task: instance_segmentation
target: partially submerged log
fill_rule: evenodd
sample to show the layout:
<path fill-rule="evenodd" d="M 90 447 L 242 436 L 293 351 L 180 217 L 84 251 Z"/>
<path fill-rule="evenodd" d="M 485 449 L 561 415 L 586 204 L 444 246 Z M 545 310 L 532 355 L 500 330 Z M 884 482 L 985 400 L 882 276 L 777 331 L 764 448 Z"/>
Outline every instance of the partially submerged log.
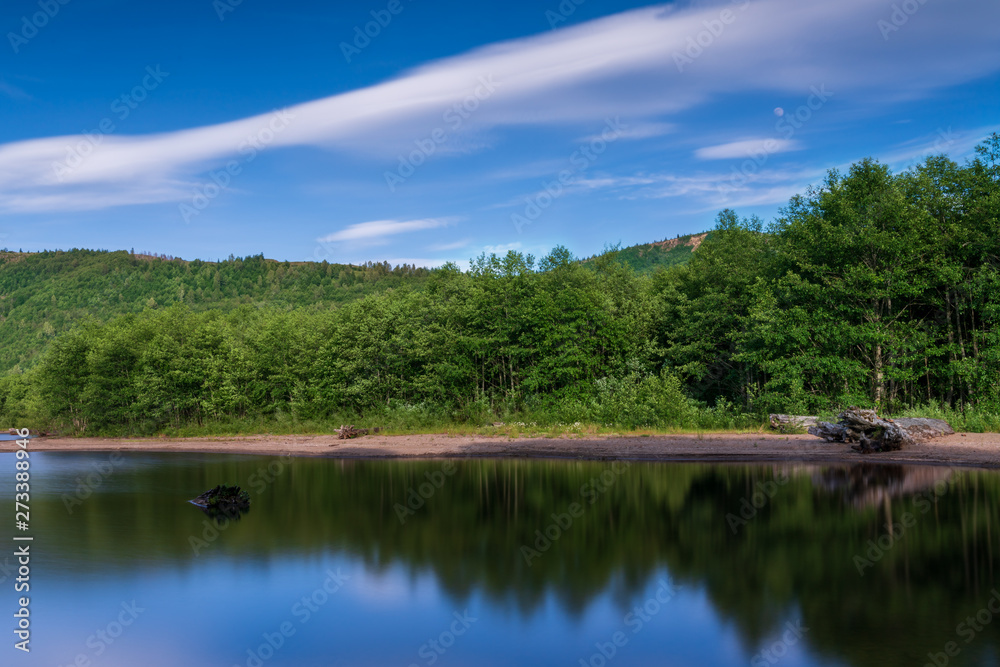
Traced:
<path fill-rule="evenodd" d="M 342 425 L 337 431 L 339 439 L 352 439 L 364 435 L 378 433 L 381 429 L 377 427 L 372 429 L 364 428 L 358 428 L 352 425 Z"/>
<path fill-rule="evenodd" d="M 211 516 L 224 515 L 230 518 L 237 518 L 243 513 L 249 510 L 250 504 L 250 498 L 249 493 L 237 486 L 218 485 L 189 502 L 191 502 L 204 510 Z"/>
<path fill-rule="evenodd" d="M 769 421 L 771 428 L 784 432 L 787 428 L 804 428 L 816 425 L 818 420 L 817 416 L 803 416 L 779 414 L 769 414 Z"/>
<path fill-rule="evenodd" d="M 808 428 L 808 433 L 822 438 L 829 442 L 855 443 L 851 448 L 861 453 L 868 453 L 899 450 L 905 445 L 910 445 L 927 438 L 954 433 L 950 426 L 942 420 L 915 418 L 904 418 L 897 420 L 878 417 L 874 410 L 864 410 L 852 407 L 839 414 L 839 423 L 820 422 Z"/>

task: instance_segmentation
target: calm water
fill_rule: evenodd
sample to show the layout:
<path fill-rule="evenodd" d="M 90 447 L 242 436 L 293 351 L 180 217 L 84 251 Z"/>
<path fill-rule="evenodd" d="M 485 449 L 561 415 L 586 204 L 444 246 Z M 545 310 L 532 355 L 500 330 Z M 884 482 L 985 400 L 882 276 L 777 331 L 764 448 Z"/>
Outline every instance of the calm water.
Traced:
<path fill-rule="evenodd" d="M 540 461 L 397 462 L 170 455 L 34 453 L 32 463 L 31 654 L 14 651 L 11 615 L 16 608 L 10 546 L 0 551 L 0 608 L 4 609 L 2 664 L 152 667 L 386 665 L 623 665 L 927 665 L 1000 665 L 1000 605 L 1000 475 L 994 472 L 894 467 L 741 466 Z M 187 501 L 218 483 L 238 483 L 251 491 L 254 505 L 240 520 L 214 522 Z M 14 455 L 0 455 L 0 498 L 13 498 Z M 12 545 L 13 501 L 0 538 Z"/>

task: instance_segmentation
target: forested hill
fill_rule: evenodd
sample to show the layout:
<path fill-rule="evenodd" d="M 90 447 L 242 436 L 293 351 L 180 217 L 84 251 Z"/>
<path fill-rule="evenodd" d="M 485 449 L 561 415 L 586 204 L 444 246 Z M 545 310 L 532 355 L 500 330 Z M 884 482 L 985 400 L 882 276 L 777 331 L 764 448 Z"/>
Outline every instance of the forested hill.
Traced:
<path fill-rule="evenodd" d="M 115 316 L 182 303 L 196 310 L 230 310 L 242 304 L 266 304 L 279 307 L 327 307 L 405 284 L 420 285 L 431 271 L 407 265 L 392 267 L 386 263 L 357 266 L 308 262 L 278 262 L 259 255 L 216 262 L 193 261 L 120 252 L 72 250 L 34 253 L 0 252 L 0 371 L 29 366 L 50 340 L 82 319 L 107 320 Z"/>
<path fill-rule="evenodd" d="M 195 310 L 229 310 L 247 303 L 281 308 L 304 307 L 327 308 L 395 287 L 422 288 L 432 270 L 406 265 L 393 267 L 386 263 L 369 263 L 360 266 L 314 262 L 278 262 L 259 255 L 216 262 L 194 261 L 132 253 L 73 249 L 35 253 L 0 251 L 0 372 L 19 366 L 27 369 L 50 340 L 84 318 L 103 322 L 115 316 L 182 303 Z M 650 272 L 658 266 L 670 266 L 685 263 L 706 235 L 700 234 L 617 250 L 617 258 L 639 272 Z"/>
<path fill-rule="evenodd" d="M 710 236 L 709 232 L 691 235 L 686 235 L 647 244 L 640 244 L 620 249 L 614 247 L 599 255 L 583 260 L 586 264 L 606 254 L 614 253 L 616 260 L 628 266 L 638 273 L 642 274 L 651 273 L 660 268 L 667 268 L 687 263 L 691 258 L 694 251 Z"/>

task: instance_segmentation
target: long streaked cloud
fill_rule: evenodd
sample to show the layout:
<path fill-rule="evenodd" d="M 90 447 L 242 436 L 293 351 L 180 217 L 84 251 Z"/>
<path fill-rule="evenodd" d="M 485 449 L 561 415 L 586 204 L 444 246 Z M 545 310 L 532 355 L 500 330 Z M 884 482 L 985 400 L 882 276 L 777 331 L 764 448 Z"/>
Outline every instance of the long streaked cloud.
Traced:
<path fill-rule="evenodd" d="M 848 162 L 823 166 L 811 165 L 792 165 L 776 168 L 763 168 L 754 173 L 744 174 L 735 171 L 701 172 L 684 174 L 672 173 L 645 173 L 616 176 L 607 175 L 582 179 L 574 185 L 581 188 L 606 191 L 623 200 L 681 198 L 703 203 L 703 207 L 689 210 L 684 213 L 702 213 L 716 211 L 723 207 L 735 208 L 784 204 L 794 195 L 802 193 L 808 186 L 820 184 L 832 168 L 846 174 L 852 165 Z M 960 133 L 944 127 L 932 136 L 922 136 L 872 156 L 896 170 L 909 168 L 932 155 L 946 154 L 957 161 L 974 156 L 974 148 L 994 132 L 1000 132 L 1000 125 L 988 125 Z M 734 150 L 733 159 L 745 158 L 749 154 Z"/>
<path fill-rule="evenodd" d="M 663 136 L 673 133 L 677 130 L 677 126 L 672 123 L 654 122 L 643 122 L 641 123 L 632 123 L 618 131 L 618 139 L 626 139 L 630 140 L 647 139 Z M 582 143 L 588 143 L 602 138 L 600 134 L 586 136 L 579 141 Z"/>
<path fill-rule="evenodd" d="M 369 242 L 382 240 L 395 235 L 444 227 L 457 221 L 453 218 L 429 218 L 406 221 L 388 220 L 379 220 L 353 224 L 343 229 L 320 238 L 316 240 L 321 243 L 354 242 L 362 241 Z"/>
<path fill-rule="evenodd" d="M 700 148 L 695 151 L 695 157 L 704 160 L 711 160 L 744 158 L 755 155 L 767 155 L 797 150 L 802 148 L 801 144 L 797 141 L 789 139 L 763 138 L 754 138 L 731 142 L 724 144 Z"/>
<path fill-rule="evenodd" d="M 470 237 L 452 242 L 438 244 L 434 244 L 427 247 L 427 250 L 436 252 L 458 250 L 469 247 L 473 241 Z"/>
<path fill-rule="evenodd" d="M 314 146 L 389 156 L 444 122 L 449 109 L 477 95 L 480 107 L 454 133 L 468 137 L 490 128 L 528 124 L 591 123 L 618 113 L 653 129 L 663 116 L 698 107 L 723 95 L 751 91 L 799 94 L 814 85 L 827 85 L 842 98 L 848 93 L 864 94 L 867 104 L 917 97 L 936 89 L 975 79 L 1000 69 L 1000 42 L 994 33 L 1000 21 L 1000 3 L 969 0 L 927 4 L 901 29 L 885 40 L 877 25 L 891 13 L 890 7 L 867 0 L 797 0 L 759 0 L 694 7 L 660 6 L 639 9 L 540 35 L 493 45 L 419 67 L 383 83 L 288 108 L 277 131 L 273 112 L 220 124 L 152 135 L 104 137 L 84 155 L 71 160 L 91 140 L 77 135 L 43 138 L 0 145 L 0 213 L 94 208 L 185 199 L 196 176 L 245 154 L 255 142 L 268 150 L 286 146 Z M 683 68 L 674 64 L 726 9 L 736 17 Z"/>
<path fill-rule="evenodd" d="M 488 255 L 503 255 L 510 251 L 516 251 L 522 249 L 522 244 L 519 242 L 512 242 L 512 243 L 493 245 L 487 245 L 483 247 L 482 251 Z"/>

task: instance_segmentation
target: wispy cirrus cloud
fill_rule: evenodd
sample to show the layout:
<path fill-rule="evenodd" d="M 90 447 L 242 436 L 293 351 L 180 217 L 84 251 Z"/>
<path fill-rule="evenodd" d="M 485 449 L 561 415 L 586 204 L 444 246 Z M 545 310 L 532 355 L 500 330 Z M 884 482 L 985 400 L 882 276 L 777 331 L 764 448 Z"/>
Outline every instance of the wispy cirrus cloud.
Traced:
<path fill-rule="evenodd" d="M 639 123 L 632 123 L 618 131 L 617 139 L 633 139 L 633 140 L 654 138 L 667 135 L 677 131 L 677 125 L 672 123 L 656 122 L 643 122 Z M 579 141 L 582 143 L 587 143 L 602 138 L 600 134 L 586 136 Z"/>
<path fill-rule="evenodd" d="M 812 167 L 800 168 L 765 169 L 748 177 L 734 181 L 733 172 L 699 172 L 691 174 L 665 173 L 646 173 L 623 176 L 602 176 L 581 181 L 578 185 L 591 190 L 607 190 L 621 200 L 661 199 L 680 198 L 703 203 L 705 207 L 686 212 L 703 212 L 716 210 L 725 207 L 754 206 L 787 202 L 790 197 L 823 177 L 825 170 Z"/>
<path fill-rule="evenodd" d="M 894 148 L 879 158 L 895 169 L 904 169 L 932 155 L 948 154 L 958 162 L 962 156 L 971 156 L 976 146 L 994 132 L 1000 132 L 1000 125 L 989 125 L 969 131 L 957 131 L 952 127 L 939 128 L 934 134 L 917 137 Z"/>
<path fill-rule="evenodd" d="M 920 15 L 886 41 L 876 28 L 887 7 L 869 0 L 798 0 L 792 9 L 786 0 L 754 0 L 683 73 L 668 65 L 729 3 L 646 7 L 535 36 L 491 45 L 422 66 L 382 83 L 289 107 L 290 123 L 267 143 L 268 150 L 307 145 L 392 159 L 400 149 L 442 123 L 447 110 L 485 88 L 495 89 L 472 117 L 455 130 L 454 146 L 486 147 L 481 133 L 505 127 L 577 123 L 582 127 L 619 114 L 637 127 L 635 138 L 666 135 L 672 127 L 661 119 L 708 104 L 730 94 L 756 92 L 799 94 L 813 85 L 826 84 L 841 97 L 855 93 L 869 104 L 918 98 L 932 91 L 975 79 L 1000 70 L 1000 43 L 995 32 L 1000 20 L 1000 3 L 963 0 L 923 5 Z M 249 139 L 267 131 L 274 115 L 264 114 L 223 123 L 158 134 L 109 136 L 72 170 L 57 174 L 52 165 L 66 161 L 83 136 L 44 137 L 0 146 L 0 213 L 63 210 L 78 202 L 91 209 L 191 197 L 182 186 L 240 153 Z M 703 159 L 719 159 L 738 150 L 733 144 L 704 148 Z"/>
<path fill-rule="evenodd" d="M 737 159 L 758 155 L 767 155 L 799 150 L 803 147 L 797 140 L 774 138 L 751 138 L 718 145 L 700 148 L 695 151 L 695 157 L 704 160 Z"/>
<path fill-rule="evenodd" d="M 376 243 L 396 235 L 444 227 L 457 222 L 456 218 L 428 218 L 404 221 L 392 220 L 378 220 L 354 224 L 316 240 L 321 243 L 356 242 Z"/>
<path fill-rule="evenodd" d="M 440 244 L 435 244 L 428 247 L 427 250 L 435 252 L 457 250 L 466 248 L 474 241 L 470 238 L 466 238 L 457 241 Z"/>
<path fill-rule="evenodd" d="M 489 255 L 494 254 L 499 255 L 503 255 L 513 250 L 516 251 L 522 249 L 522 244 L 519 242 L 512 242 L 512 243 L 493 245 L 489 245 L 483 246 L 483 252 Z"/>

